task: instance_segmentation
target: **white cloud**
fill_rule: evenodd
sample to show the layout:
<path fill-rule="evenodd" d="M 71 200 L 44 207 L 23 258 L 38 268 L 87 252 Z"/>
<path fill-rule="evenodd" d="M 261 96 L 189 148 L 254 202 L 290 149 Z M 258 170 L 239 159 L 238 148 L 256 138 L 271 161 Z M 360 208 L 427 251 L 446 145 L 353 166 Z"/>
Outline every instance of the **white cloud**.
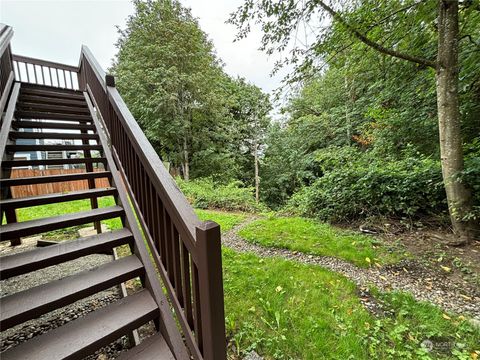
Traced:
<path fill-rule="evenodd" d="M 104 69 L 109 67 L 116 51 L 114 44 L 118 36 L 115 25 L 124 27 L 126 18 L 133 12 L 133 6 L 129 0 L 105 0 L 101 1 L 81 0 L 54 1 L 34 0 L 0 0 L 0 21 L 12 26 L 15 32 L 12 45 L 14 53 L 54 61 L 75 65 L 77 64 L 81 45 L 86 43 Z M 225 69 L 230 75 L 243 77 L 260 87 L 265 91 L 270 92 L 279 86 L 282 73 L 272 78 L 269 75 L 273 67 L 274 59 L 268 59 L 267 55 L 259 50 L 261 35 L 260 30 L 254 30 L 248 38 L 235 43 L 233 42 L 236 32 L 234 26 L 225 23 L 231 13 L 241 4 L 243 0 L 184 0 L 183 4 L 192 8 L 193 15 L 198 18 L 200 25 L 213 41 L 218 55 L 225 64 Z"/>

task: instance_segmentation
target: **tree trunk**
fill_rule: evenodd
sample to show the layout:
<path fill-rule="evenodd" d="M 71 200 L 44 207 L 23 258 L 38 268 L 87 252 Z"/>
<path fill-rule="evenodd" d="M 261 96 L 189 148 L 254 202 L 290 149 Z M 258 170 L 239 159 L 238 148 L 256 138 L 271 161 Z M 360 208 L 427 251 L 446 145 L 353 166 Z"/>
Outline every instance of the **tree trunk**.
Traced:
<path fill-rule="evenodd" d="M 183 141 L 183 165 L 182 163 L 183 170 L 184 180 L 189 181 L 189 154 L 187 137 L 185 134 Z"/>
<path fill-rule="evenodd" d="M 260 182 L 259 173 L 258 154 L 258 144 L 259 143 L 255 142 L 254 147 L 254 156 L 255 176 L 255 196 L 256 202 L 258 205 L 259 201 L 259 188 Z"/>
<path fill-rule="evenodd" d="M 450 216 L 454 231 L 460 238 L 460 242 L 469 242 L 473 237 L 473 223 L 461 220 L 471 209 L 471 191 L 455 177 L 464 170 L 458 92 L 458 0 L 439 0 L 438 29 L 438 49 L 436 75 L 436 83 L 439 129 L 442 172 Z"/>

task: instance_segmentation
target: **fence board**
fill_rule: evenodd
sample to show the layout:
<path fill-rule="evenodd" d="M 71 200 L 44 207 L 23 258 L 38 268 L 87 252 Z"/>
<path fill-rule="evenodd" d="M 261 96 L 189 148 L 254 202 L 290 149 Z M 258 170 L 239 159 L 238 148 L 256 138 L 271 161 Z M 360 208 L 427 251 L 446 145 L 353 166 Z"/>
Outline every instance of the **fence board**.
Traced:
<path fill-rule="evenodd" d="M 17 186 L 12 186 L 12 197 L 16 198 L 41 195 L 52 193 L 59 193 L 82 190 L 88 190 L 89 188 L 87 180 L 80 180 L 76 181 L 72 181 L 52 183 Z M 11 173 L 11 178 L 32 177 L 66 174 L 81 173 L 85 172 L 85 169 L 49 169 L 45 170 L 31 169 L 13 169 Z M 95 188 L 104 188 L 111 187 L 107 178 L 101 178 L 99 179 L 95 179 Z M 94 169 L 94 171 L 104 171 L 103 167 L 98 169 Z"/>

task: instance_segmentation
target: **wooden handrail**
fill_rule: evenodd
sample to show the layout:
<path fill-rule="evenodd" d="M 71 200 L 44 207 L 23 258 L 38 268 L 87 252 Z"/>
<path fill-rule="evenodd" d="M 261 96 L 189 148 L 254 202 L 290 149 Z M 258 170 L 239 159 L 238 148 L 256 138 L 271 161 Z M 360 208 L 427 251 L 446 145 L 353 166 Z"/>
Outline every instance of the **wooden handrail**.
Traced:
<path fill-rule="evenodd" d="M 79 70 L 76 66 L 59 63 L 15 54 L 12 55 L 12 60 L 15 70 L 15 76 L 17 81 L 30 83 L 45 86 L 70 89 L 75 90 L 79 90 L 78 81 L 78 74 Z M 19 65 L 23 63 L 23 67 Z"/>
<path fill-rule="evenodd" d="M 115 87 L 113 77 L 106 75 L 88 48 L 83 45 L 79 65 L 79 82 L 81 89 L 87 91 L 104 125 L 105 131 L 108 136 L 114 158 L 126 184 L 134 208 L 171 303 L 193 359 L 226 359 L 226 349 L 221 254 L 220 230 L 219 225 L 213 222 L 201 222 L 197 215 L 164 166 L 158 155 L 148 140 Z"/>
<path fill-rule="evenodd" d="M 57 69 L 69 71 L 74 72 L 78 72 L 78 67 L 70 65 L 35 58 L 13 54 L 12 57 L 13 61 L 17 61 L 26 63 L 36 65 L 55 68 Z"/>
<path fill-rule="evenodd" d="M 7 103 L 8 97 L 11 91 L 14 79 L 13 63 L 11 53 L 11 49 L 10 42 L 13 35 L 13 29 L 9 26 L 0 23 L 0 121 Z"/>

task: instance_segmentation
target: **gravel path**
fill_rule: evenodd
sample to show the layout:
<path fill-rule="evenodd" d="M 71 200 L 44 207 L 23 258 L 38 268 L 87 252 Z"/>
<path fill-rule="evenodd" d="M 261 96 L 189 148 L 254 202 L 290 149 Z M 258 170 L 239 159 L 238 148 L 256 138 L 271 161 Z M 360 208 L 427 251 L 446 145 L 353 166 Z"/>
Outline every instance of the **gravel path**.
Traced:
<path fill-rule="evenodd" d="M 4 351 L 21 343 L 31 338 L 63 325 L 72 320 L 76 319 L 116 301 L 122 297 L 118 287 L 113 287 L 104 291 L 78 301 L 72 304 L 48 313 L 40 317 L 21 324 L 0 333 L 0 351 Z M 87 256 L 9 279 L 0 281 L 0 296 L 6 296 L 52 281 L 72 275 L 78 272 L 90 269 L 112 261 L 112 256 L 95 254 Z M 85 359 L 107 359 L 114 358 L 128 347 L 128 338 L 124 336 L 106 347 L 101 349 Z M 0 247 L 0 254 L 3 256 L 32 249 L 37 241 L 26 241 L 18 247 Z"/>
<path fill-rule="evenodd" d="M 418 300 L 430 302 L 445 310 L 458 314 L 462 313 L 471 315 L 476 321 L 480 321 L 480 294 L 478 289 L 461 286 L 445 278 L 439 276 L 416 261 L 408 260 L 389 266 L 365 268 L 360 268 L 346 261 L 333 257 L 310 255 L 294 251 L 283 249 L 268 248 L 247 242 L 238 235 L 238 231 L 256 219 L 256 217 L 251 217 L 244 222 L 236 226 L 221 237 L 223 244 L 232 249 L 241 252 L 252 252 L 263 257 L 279 257 L 284 259 L 297 261 L 306 264 L 317 265 L 341 274 L 353 281 L 359 287 L 361 295 L 368 295 L 368 286 L 373 285 L 382 291 L 388 291 L 395 290 L 409 292 Z M 375 305 L 369 302 L 366 307 Z"/>

